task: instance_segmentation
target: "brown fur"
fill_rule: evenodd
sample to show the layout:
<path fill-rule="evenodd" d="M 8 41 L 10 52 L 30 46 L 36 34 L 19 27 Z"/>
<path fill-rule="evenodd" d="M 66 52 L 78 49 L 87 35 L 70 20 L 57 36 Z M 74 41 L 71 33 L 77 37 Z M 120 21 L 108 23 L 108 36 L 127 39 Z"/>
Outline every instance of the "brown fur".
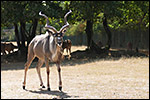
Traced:
<path fill-rule="evenodd" d="M 6 54 L 5 49 L 5 44 L 7 43 L 1 43 L 1 52 L 4 56 Z"/>
<path fill-rule="evenodd" d="M 11 43 L 7 43 L 9 44 L 5 44 L 5 49 L 8 53 L 9 55 L 11 51 L 14 52 L 14 49 L 18 47 L 16 46 L 15 46 Z"/>
<path fill-rule="evenodd" d="M 7 50 L 8 54 L 10 54 L 11 50 L 13 52 L 16 47 L 17 49 L 17 46 L 16 46 L 11 43 L 6 43 L 8 44 L 4 43 L 1 43 L 1 51 L 3 54 L 4 55 L 5 55 Z"/>
<path fill-rule="evenodd" d="M 68 49 L 69 51 L 69 58 L 67 59 L 70 59 L 71 55 L 70 56 L 71 52 L 71 47 L 72 45 L 71 40 L 68 39 L 64 41 L 62 46 L 63 50 L 63 52 L 65 48 L 68 56 Z"/>
<path fill-rule="evenodd" d="M 49 20 L 47 16 L 46 15 L 39 12 L 39 14 L 47 19 L 47 22 L 45 26 L 46 29 L 50 31 L 46 31 L 46 34 L 43 34 L 35 36 L 30 43 L 28 47 L 28 56 L 27 61 L 25 65 L 25 72 L 24 76 L 23 89 L 25 89 L 26 81 L 26 79 L 27 71 L 33 60 L 36 56 L 39 59 L 36 67 L 37 71 L 40 81 L 40 86 L 45 87 L 43 83 L 42 78 L 40 73 L 40 69 L 44 63 L 45 63 L 47 75 L 47 87 L 50 92 L 49 76 L 50 72 L 49 65 L 49 61 L 54 62 L 55 62 L 58 70 L 59 78 L 59 88 L 60 92 L 62 88 L 61 74 L 61 70 L 60 66 L 61 60 L 63 60 L 62 46 L 63 38 L 66 28 L 69 27 L 69 22 L 68 24 L 66 17 L 69 16 L 67 15 L 73 11 L 70 10 L 64 17 L 64 19 L 66 24 L 58 31 L 52 26 L 48 25 L 49 24 Z"/>

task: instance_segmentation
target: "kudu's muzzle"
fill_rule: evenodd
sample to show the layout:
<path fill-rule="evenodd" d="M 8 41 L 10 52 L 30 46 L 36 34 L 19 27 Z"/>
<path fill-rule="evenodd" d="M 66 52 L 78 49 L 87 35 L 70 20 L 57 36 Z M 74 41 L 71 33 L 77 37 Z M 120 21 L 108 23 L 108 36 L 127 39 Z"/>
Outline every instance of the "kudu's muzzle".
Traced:
<path fill-rule="evenodd" d="M 56 43 L 60 48 L 62 45 L 63 41 L 63 37 L 62 33 L 55 33 L 54 38 L 55 36 L 56 42 Z"/>

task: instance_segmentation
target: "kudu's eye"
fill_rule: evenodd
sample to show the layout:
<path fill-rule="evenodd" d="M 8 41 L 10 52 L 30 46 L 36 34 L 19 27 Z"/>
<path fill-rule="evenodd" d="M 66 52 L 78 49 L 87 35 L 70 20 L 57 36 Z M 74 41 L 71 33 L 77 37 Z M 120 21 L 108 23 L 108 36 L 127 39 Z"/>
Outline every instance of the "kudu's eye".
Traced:
<path fill-rule="evenodd" d="M 66 31 L 66 30 L 67 29 L 63 30 L 63 33 L 67 32 Z"/>

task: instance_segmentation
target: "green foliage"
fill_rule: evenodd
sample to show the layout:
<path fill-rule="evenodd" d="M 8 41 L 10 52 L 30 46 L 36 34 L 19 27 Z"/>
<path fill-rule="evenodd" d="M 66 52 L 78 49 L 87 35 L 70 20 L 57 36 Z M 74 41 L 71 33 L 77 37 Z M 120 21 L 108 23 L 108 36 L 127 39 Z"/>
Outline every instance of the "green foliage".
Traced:
<path fill-rule="evenodd" d="M 1 15 L 2 13 L 1 20 L 1 25 L 2 27 L 11 25 L 12 27 L 14 24 L 14 23 L 18 24 L 20 28 L 20 22 L 25 22 L 26 25 L 24 26 L 26 27 L 24 36 L 25 35 L 27 39 L 34 34 L 32 30 L 33 30 L 33 23 L 35 19 L 39 21 L 41 25 L 45 25 L 46 22 L 44 17 L 39 16 L 39 12 L 42 11 L 42 13 L 46 14 L 49 18 L 51 23 L 54 27 L 59 28 L 62 26 L 58 24 L 61 24 L 65 21 L 62 21 L 65 12 L 63 12 L 61 7 L 59 6 L 60 2 L 58 1 L 48 1 L 44 2 L 40 1 L 7 1 L 1 1 Z M 10 39 L 13 39 L 11 36 Z M 20 35 L 20 30 L 19 33 Z M 56 24 L 53 24 L 54 23 Z"/>
<path fill-rule="evenodd" d="M 101 35 L 101 33 L 103 30 L 103 24 L 101 23 L 96 23 L 96 25 L 95 23 L 93 27 L 94 33 L 94 34 L 98 34 Z"/>
<path fill-rule="evenodd" d="M 45 25 L 46 21 L 44 17 L 39 16 L 39 11 L 41 11 L 49 17 L 50 23 L 53 26 L 58 30 L 64 25 L 64 17 L 65 13 L 69 11 L 70 8 L 73 12 L 67 17 L 69 24 L 70 22 L 70 27 L 66 34 L 67 35 L 72 35 L 82 33 L 86 32 L 85 31 L 85 26 L 81 28 L 81 23 L 84 23 L 83 25 L 87 24 L 83 22 L 89 19 L 94 21 L 94 26 L 93 24 L 94 33 L 100 33 L 102 25 L 102 20 L 105 14 L 107 17 L 109 27 L 113 28 L 114 29 L 121 29 L 126 28 L 131 29 L 131 28 L 135 29 L 142 28 L 140 29 L 145 29 L 149 28 L 149 1 L 1 1 L 1 27 L 12 25 L 14 24 L 12 23 L 19 23 L 22 19 L 27 24 L 31 25 L 32 23 L 34 18 L 35 18 L 39 20 L 39 24 L 43 26 Z M 29 28 L 27 25 L 27 29 L 29 30 Z"/>
<path fill-rule="evenodd" d="M 1 25 L 7 25 L 5 24 L 15 23 L 13 22 L 17 23 L 22 20 L 22 21 L 27 22 L 32 22 L 32 20 L 36 18 L 37 19 L 41 18 L 44 19 L 43 17 L 39 16 L 39 12 L 41 11 L 45 13 L 45 14 L 51 18 L 53 17 L 58 18 L 62 18 L 60 17 L 62 14 L 62 8 L 58 6 L 60 2 L 54 1 L 56 2 L 46 1 L 45 4 L 47 5 L 44 5 L 44 2 L 40 1 L 12 1 L 14 2 L 10 1 L 1 1 L 1 12 L 2 16 L 1 21 L 2 22 Z"/>
<path fill-rule="evenodd" d="M 75 24 L 70 26 L 70 27 L 65 34 L 67 36 L 72 36 L 82 34 L 86 33 L 85 32 L 85 22 L 80 21 L 82 22 L 78 22 Z"/>
<path fill-rule="evenodd" d="M 121 15 L 119 23 L 121 27 L 136 28 L 140 27 L 137 25 L 140 24 L 141 24 L 143 28 L 146 27 L 145 28 L 149 26 L 146 26 L 149 22 L 149 1 L 125 1 L 123 2 L 122 3 L 123 6 L 120 8 L 119 9 L 121 10 L 122 16 Z"/>
<path fill-rule="evenodd" d="M 103 18 L 103 13 L 104 15 L 104 12 L 107 17 L 109 26 L 116 29 L 125 27 L 128 28 L 138 28 L 138 25 L 136 24 L 140 24 L 143 28 L 149 27 L 149 1 L 71 1 L 70 6 L 69 4 L 70 9 L 72 9 L 74 13 L 74 18 L 76 21 L 82 19 L 86 20 L 90 19 L 94 21 L 95 23 L 98 20 Z"/>
<path fill-rule="evenodd" d="M 3 30 L 1 30 L 1 40 L 4 41 L 14 41 L 15 39 L 15 34 L 14 29 L 11 29 L 3 28 Z"/>
<path fill-rule="evenodd" d="M 9 41 L 14 41 L 15 39 L 15 32 L 13 31 L 9 36 L 8 42 Z"/>

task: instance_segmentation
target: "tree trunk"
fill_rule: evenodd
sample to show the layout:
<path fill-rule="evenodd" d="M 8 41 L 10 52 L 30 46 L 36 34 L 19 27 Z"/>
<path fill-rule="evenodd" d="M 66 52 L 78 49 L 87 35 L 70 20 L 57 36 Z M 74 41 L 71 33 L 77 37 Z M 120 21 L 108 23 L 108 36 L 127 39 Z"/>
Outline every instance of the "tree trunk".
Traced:
<path fill-rule="evenodd" d="M 89 51 L 94 52 L 100 54 L 101 52 L 101 48 L 99 48 L 95 42 L 94 42 L 92 38 L 93 36 L 93 22 L 91 20 L 87 20 L 86 28 L 87 40 L 87 45 L 88 49 L 86 50 L 91 50 Z"/>
<path fill-rule="evenodd" d="M 35 36 L 38 23 L 38 19 L 34 19 L 33 22 L 33 26 L 32 31 L 30 35 L 27 40 L 27 46 L 28 46 L 30 42 Z"/>
<path fill-rule="evenodd" d="M 21 21 L 20 22 L 21 27 L 20 25 L 20 27 L 21 39 L 21 48 L 25 48 L 25 22 Z"/>
<path fill-rule="evenodd" d="M 89 50 L 90 48 L 92 43 L 93 31 L 93 22 L 91 20 L 87 20 L 86 26 L 86 30 L 87 40 L 87 46 Z"/>
<path fill-rule="evenodd" d="M 107 22 L 106 15 L 103 20 L 103 22 L 104 28 L 107 34 L 108 38 L 107 44 L 106 44 L 105 48 L 102 48 L 97 45 L 93 40 L 92 38 L 93 36 L 93 22 L 91 20 L 87 20 L 86 28 L 87 40 L 87 44 L 88 50 L 91 50 L 89 51 L 94 52 L 98 54 L 105 53 L 109 50 L 112 40 L 111 39 L 111 33 L 108 27 Z"/>
<path fill-rule="evenodd" d="M 25 22 L 21 21 L 20 22 L 20 26 L 21 24 L 20 29 L 20 33 L 21 43 L 19 53 L 19 55 L 26 55 L 27 50 L 25 44 Z"/>
<path fill-rule="evenodd" d="M 14 23 L 15 29 L 15 33 L 17 44 L 19 51 L 20 49 L 20 43 L 19 34 L 18 27 L 17 23 Z"/>
<path fill-rule="evenodd" d="M 104 13 L 103 24 L 104 28 L 108 37 L 108 39 L 107 43 L 105 47 L 108 51 L 111 45 L 112 41 L 111 36 L 112 38 L 111 34 L 111 30 L 110 32 L 107 22 L 107 18 L 105 14 Z"/>

